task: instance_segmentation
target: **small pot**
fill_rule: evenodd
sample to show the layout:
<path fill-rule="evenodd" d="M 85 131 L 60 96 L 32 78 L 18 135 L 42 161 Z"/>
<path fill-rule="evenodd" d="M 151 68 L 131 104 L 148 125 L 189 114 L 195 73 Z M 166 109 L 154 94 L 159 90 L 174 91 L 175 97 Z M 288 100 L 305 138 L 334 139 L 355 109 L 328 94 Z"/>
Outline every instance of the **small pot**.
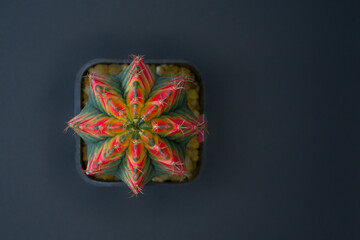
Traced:
<path fill-rule="evenodd" d="M 93 59 L 82 66 L 77 73 L 75 81 L 74 104 L 74 110 L 75 116 L 79 114 L 82 108 L 81 104 L 82 102 L 82 85 L 83 77 L 87 75 L 87 70 L 92 67 L 98 64 L 128 64 L 132 61 L 129 60 L 115 59 Z M 120 180 L 108 181 L 95 179 L 91 176 L 85 174 L 84 171 L 86 167 L 84 163 L 81 148 L 84 143 L 83 142 L 78 135 L 75 135 L 76 152 L 75 153 L 75 161 L 77 170 L 81 178 L 88 183 L 95 186 L 127 186 Z M 183 60 L 175 60 L 167 59 L 165 60 L 147 60 L 145 64 L 155 64 L 153 65 L 170 64 L 175 65 L 179 67 L 185 67 L 191 70 L 195 77 L 195 81 L 198 82 L 200 87 L 199 94 L 200 114 L 204 114 L 205 105 L 204 84 L 202 80 L 201 76 L 197 68 L 188 62 Z M 195 170 L 191 179 L 186 179 L 181 182 L 160 182 L 162 183 L 185 183 L 190 182 L 197 178 L 200 172 L 201 166 L 204 159 L 204 154 L 205 142 L 201 142 L 199 149 L 199 160 L 197 163 L 197 169 Z M 147 185 L 156 183 L 160 183 L 158 182 L 154 182 L 150 181 Z"/>

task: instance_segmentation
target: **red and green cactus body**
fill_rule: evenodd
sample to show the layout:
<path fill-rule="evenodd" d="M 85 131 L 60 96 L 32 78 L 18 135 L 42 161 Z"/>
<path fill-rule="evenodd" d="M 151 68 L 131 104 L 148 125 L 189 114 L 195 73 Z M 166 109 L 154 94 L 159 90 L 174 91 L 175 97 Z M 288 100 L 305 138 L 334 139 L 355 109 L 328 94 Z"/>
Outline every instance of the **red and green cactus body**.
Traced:
<path fill-rule="evenodd" d="M 79 114 L 69 121 L 69 125 L 87 144 L 89 161 L 85 173 L 89 175 L 100 173 L 110 174 L 119 178 L 128 185 L 134 194 L 138 194 L 141 190 L 153 177 L 165 174 L 185 175 L 186 171 L 184 163 L 186 145 L 193 136 L 203 133 L 205 123 L 195 117 L 191 110 L 187 106 L 185 92 L 186 79 L 182 77 L 160 77 L 150 70 L 141 57 L 136 56 L 130 65 L 119 74 L 106 76 L 94 74 L 89 74 L 89 101 Z"/>

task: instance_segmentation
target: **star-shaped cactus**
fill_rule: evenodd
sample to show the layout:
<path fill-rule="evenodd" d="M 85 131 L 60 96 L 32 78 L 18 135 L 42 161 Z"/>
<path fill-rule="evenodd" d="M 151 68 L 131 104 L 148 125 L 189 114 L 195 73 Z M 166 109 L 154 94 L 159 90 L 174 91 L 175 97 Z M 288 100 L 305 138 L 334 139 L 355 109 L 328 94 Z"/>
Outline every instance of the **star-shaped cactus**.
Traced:
<path fill-rule="evenodd" d="M 89 101 L 79 114 L 69 121 L 68 125 L 87 143 L 89 161 L 85 173 L 89 175 L 100 173 L 110 174 L 119 178 L 128 185 L 134 194 L 138 194 L 147 182 L 156 176 L 167 174 L 186 175 L 186 170 L 184 164 L 185 146 L 194 135 L 203 134 L 204 128 L 204 123 L 195 117 L 191 110 L 187 107 L 185 85 L 188 80 L 184 77 L 160 77 L 151 71 L 140 56 L 134 56 L 133 60 L 129 66 L 117 75 L 106 76 L 95 74 L 89 74 Z"/>

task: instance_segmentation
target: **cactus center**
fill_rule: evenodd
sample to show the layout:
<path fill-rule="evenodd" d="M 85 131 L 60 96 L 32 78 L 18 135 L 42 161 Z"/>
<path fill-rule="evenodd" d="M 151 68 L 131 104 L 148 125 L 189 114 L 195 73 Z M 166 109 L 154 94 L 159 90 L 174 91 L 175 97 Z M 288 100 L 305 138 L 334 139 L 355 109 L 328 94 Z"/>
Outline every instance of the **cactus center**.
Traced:
<path fill-rule="evenodd" d="M 140 120 L 139 122 L 139 119 L 133 119 L 133 120 L 128 122 L 131 122 L 128 125 L 128 130 L 138 131 L 142 131 L 143 127 L 142 129 L 142 123 L 144 123 Z"/>

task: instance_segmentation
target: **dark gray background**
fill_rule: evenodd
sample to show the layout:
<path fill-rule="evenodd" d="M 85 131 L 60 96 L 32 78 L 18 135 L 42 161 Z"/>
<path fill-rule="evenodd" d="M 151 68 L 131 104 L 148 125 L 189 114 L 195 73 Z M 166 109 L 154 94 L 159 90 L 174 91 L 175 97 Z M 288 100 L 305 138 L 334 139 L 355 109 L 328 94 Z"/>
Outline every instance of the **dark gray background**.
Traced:
<path fill-rule="evenodd" d="M 0 1 L 0 90 L 1 110 L 0 224 L 1 239 L 359 239 L 360 194 L 359 83 L 359 10 L 354 1 L 261 1 L 22 1 Z M 208 129 L 207 158 L 200 177 L 191 183 L 179 186 L 150 186 L 145 188 L 145 195 L 130 200 L 127 188 L 100 188 L 91 186 L 81 180 L 75 169 L 74 157 L 75 143 L 71 133 L 63 134 L 65 122 L 73 116 L 73 89 L 76 71 L 87 61 L 94 58 L 125 58 L 132 53 L 141 53 L 152 59 L 174 58 L 187 60 L 199 67 L 206 85 Z"/>

